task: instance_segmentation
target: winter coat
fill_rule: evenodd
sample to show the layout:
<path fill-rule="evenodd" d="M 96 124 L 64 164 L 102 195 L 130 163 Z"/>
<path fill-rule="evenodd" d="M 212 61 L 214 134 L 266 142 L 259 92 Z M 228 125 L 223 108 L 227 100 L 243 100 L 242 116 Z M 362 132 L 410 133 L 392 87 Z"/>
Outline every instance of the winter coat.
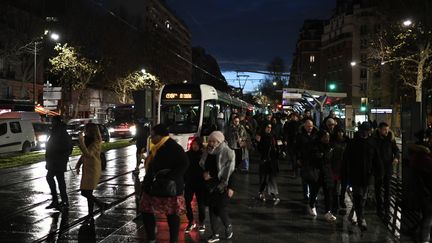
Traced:
<path fill-rule="evenodd" d="M 83 165 L 81 182 L 80 189 L 85 190 L 92 190 L 96 189 L 97 185 L 98 185 L 101 174 L 102 167 L 100 158 L 101 150 L 101 141 L 96 141 L 87 146 L 84 141 L 80 140 L 79 146 L 82 152 L 82 156 L 81 156 L 80 160 Z"/>
<path fill-rule="evenodd" d="M 272 127 L 272 128 L 271 132 L 276 140 L 282 140 L 283 136 L 283 127 L 281 123 L 279 122 L 275 122 L 277 123 L 271 123 Z"/>
<path fill-rule="evenodd" d="M 224 142 L 220 144 L 218 148 L 215 148 L 219 151 L 216 154 L 216 159 L 218 174 L 218 178 L 220 182 L 221 182 L 227 186 L 231 176 L 234 171 L 235 167 L 235 152 L 230 148 L 226 142 Z M 200 163 L 201 168 L 206 169 L 205 165 L 208 154 L 208 151 L 204 151 L 200 161 L 199 163 Z"/>
<path fill-rule="evenodd" d="M 304 169 L 307 170 L 311 169 L 317 171 L 318 175 L 316 178 L 308 178 L 316 181 L 320 178 L 322 178 L 324 183 L 329 187 L 333 187 L 332 168 L 333 148 L 329 144 L 325 144 L 319 141 L 317 141 L 312 144 L 310 159 Z"/>
<path fill-rule="evenodd" d="M 69 157 L 73 149 L 72 140 L 69 134 L 67 133 L 65 124 L 61 123 L 60 125 L 53 127 L 52 131 L 46 146 L 46 151 L 45 155 L 46 163 L 46 169 L 50 171 L 54 171 L 65 172 L 67 169 L 67 162 L 69 161 Z"/>
<path fill-rule="evenodd" d="M 397 147 L 396 143 L 395 138 L 392 132 L 390 130 L 386 137 L 382 137 L 379 133 L 379 129 L 378 131 L 377 129 L 373 136 L 373 139 L 374 137 L 381 160 L 382 164 L 383 162 L 384 173 L 391 173 L 392 166 L 394 158 L 399 158 L 400 154 L 399 148 Z"/>
<path fill-rule="evenodd" d="M 199 186 L 204 184 L 204 181 L 203 176 L 204 170 L 200 167 L 199 163 L 202 155 L 202 151 L 201 150 L 197 151 L 188 150 L 186 153 L 188 157 L 189 161 L 189 165 L 184 176 L 185 184 L 194 187 Z"/>
<path fill-rule="evenodd" d="M 237 126 L 231 125 L 227 128 L 225 135 L 225 137 L 229 147 L 232 149 L 238 149 L 242 148 L 240 146 L 241 144 L 246 142 L 247 140 L 247 133 L 243 125 L 241 125 L 241 124 Z"/>
<path fill-rule="evenodd" d="M 311 133 L 309 136 L 304 128 L 305 127 L 301 127 L 300 131 L 297 136 L 296 140 L 296 144 L 297 158 L 303 163 L 307 161 L 309 159 L 312 146 L 316 138 L 316 133 L 317 135 L 318 129 L 315 127 L 313 128 Z"/>
<path fill-rule="evenodd" d="M 333 149 L 332 157 L 331 161 L 332 165 L 332 171 L 333 179 L 336 180 L 340 180 L 342 175 L 345 174 L 342 170 L 344 159 L 344 155 L 347 144 L 350 138 L 346 137 L 341 141 L 335 141 L 335 139 L 331 145 Z"/>
<path fill-rule="evenodd" d="M 277 174 L 279 171 L 278 157 L 279 155 L 278 147 L 274 135 L 266 133 L 263 133 L 260 140 L 258 144 L 258 149 L 261 154 L 261 160 L 262 164 L 265 160 L 268 164 L 266 169 L 269 174 Z"/>
<path fill-rule="evenodd" d="M 421 144 L 413 144 L 408 146 L 408 148 L 410 155 L 410 165 L 413 169 L 416 176 L 416 186 L 415 190 L 420 199 L 432 201 L 432 155 L 429 148 Z"/>
<path fill-rule="evenodd" d="M 290 145 L 294 145 L 296 142 L 297 135 L 299 132 L 299 123 L 298 121 L 290 120 L 292 121 L 287 121 L 284 125 L 283 130 L 284 136 L 284 140 Z"/>
<path fill-rule="evenodd" d="M 346 165 L 347 177 L 348 181 L 353 185 L 360 186 L 367 186 L 371 183 L 372 175 L 378 178 L 382 178 L 382 164 L 380 160 L 380 157 L 373 138 L 371 137 L 365 138 L 361 138 L 358 134 L 355 138 L 348 143 L 344 155 L 344 165 Z"/>
<path fill-rule="evenodd" d="M 167 178 L 174 180 L 176 184 L 176 188 L 177 196 L 182 195 L 184 191 L 184 174 L 186 173 L 189 163 L 188 157 L 181 146 L 177 142 L 170 138 L 157 150 L 157 151 L 155 156 L 151 162 L 144 178 L 144 185 L 150 185 L 154 177 L 159 171 L 168 169 L 170 170 L 166 175 Z"/>

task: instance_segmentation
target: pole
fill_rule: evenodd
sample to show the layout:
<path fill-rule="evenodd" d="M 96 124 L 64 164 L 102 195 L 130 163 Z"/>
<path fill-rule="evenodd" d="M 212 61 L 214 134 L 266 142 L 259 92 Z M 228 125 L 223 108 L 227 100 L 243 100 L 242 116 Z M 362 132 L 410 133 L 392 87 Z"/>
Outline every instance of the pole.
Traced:
<path fill-rule="evenodd" d="M 36 87 L 37 71 L 37 41 L 35 41 L 34 44 L 34 72 L 33 89 L 33 104 L 36 104 L 37 100 L 36 93 Z"/>

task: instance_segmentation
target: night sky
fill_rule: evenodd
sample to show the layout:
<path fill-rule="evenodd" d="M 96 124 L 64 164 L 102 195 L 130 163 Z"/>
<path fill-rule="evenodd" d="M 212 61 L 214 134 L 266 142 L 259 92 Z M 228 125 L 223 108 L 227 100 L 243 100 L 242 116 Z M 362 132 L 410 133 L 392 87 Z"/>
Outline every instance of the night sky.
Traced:
<path fill-rule="evenodd" d="M 243 70 L 266 70 L 265 66 L 276 56 L 282 57 L 285 61 L 288 70 L 291 63 L 299 31 L 305 19 L 328 19 L 331 15 L 332 11 L 335 6 L 336 0 L 165 0 L 168 5 L 188 26 L 192 34 L 192 46 L 203 46 L 208 53 L 217 59 L 222 71 Z"/>

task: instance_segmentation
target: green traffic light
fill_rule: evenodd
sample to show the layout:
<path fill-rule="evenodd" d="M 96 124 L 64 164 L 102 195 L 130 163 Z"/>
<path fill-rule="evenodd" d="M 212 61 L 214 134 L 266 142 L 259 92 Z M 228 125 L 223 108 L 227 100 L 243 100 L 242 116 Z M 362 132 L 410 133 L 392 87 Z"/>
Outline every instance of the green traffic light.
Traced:
<path fill-rule="evenodd" d="M 333 84 L 329 84 L 329 89 L 331 90 L 335 90 L 336 88 L 336 84 L 332 83 Z"/>
<path fill-rule="evenodd" d="M 363 113 L 364 112 L 367 110 L 367 107 L 365 106 L 361 106 L 360 109 Z"/>

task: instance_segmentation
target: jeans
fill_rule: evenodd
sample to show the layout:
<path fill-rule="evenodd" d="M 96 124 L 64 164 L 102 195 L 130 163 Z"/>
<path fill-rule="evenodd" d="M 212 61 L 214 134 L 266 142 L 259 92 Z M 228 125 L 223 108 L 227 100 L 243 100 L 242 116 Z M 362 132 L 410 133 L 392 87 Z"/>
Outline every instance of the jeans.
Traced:
<path fill-rule="evenodd" d="M 54 179 L 54 177 L 56 177 L 58 184 L 59 189 L 62 202 L 66 203 L 68 202 L 68 198 L 66 190 L 66 186 L 64 176 L 64 172 L 62 171 L 53 171 L 49 170 L 47 173 L 46 178 L 47 181 L 50 189 L 53 201 L 53 202 L 57 202 L 58 201 L 57 194 L 56 183 Z"/>
<path fill-rule="evenodd" d="M 354 185 L 352 186 L 353 192 L 353 201 L 355 212 L 357 217 L 357 221 L 360 222 L 364 219 L 364 207 L 365 207 L 368 194 L 368 186 L 360 186 Z"/>
<path fill-rule="evenodd" d="M 206 196 L 205 189 L 203 188 L 197 188 L 193 186 L 186 184 L 185 189 L 184 197 L 185 197 L 186 204 L 187 216 L 189 223 L 193 223 L 193 212 L 191 203 L 193 199 L 193 195 L 195 194 L 198 206 L 198 210 L 199 224 L 203 225 L 205 218 L 205 202 Z"/>

